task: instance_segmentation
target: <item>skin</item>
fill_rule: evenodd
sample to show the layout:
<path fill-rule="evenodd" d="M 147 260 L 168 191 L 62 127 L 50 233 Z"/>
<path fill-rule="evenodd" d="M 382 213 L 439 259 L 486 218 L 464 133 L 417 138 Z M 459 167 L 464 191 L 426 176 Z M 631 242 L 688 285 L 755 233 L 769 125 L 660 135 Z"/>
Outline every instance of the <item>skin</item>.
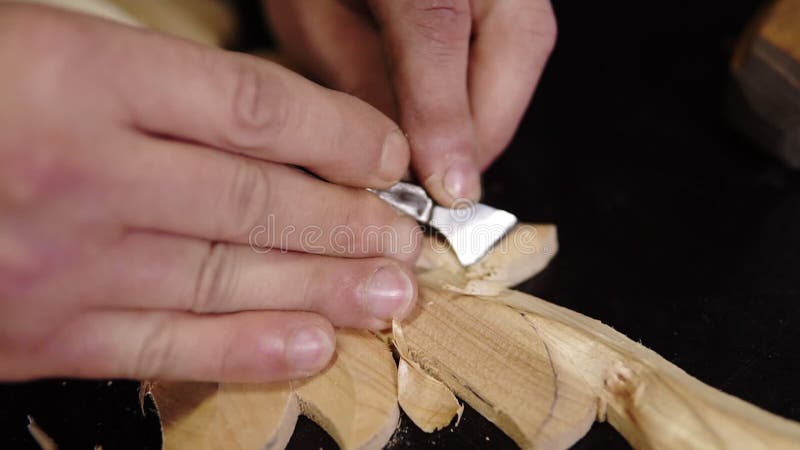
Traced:
<path fill-rule="evenodd" d="M 281 67 L 256 58 L 199 46 L 160 34 L 45 7 L 4 4 L 0 6 L 0 218 L 0 380 L 18 380 L 48 376 L 111 377 L 257 382 L 306 376 L 326 366 L 334 350 L 333 326 L 379 329 L 408 313 L 416 299 L 416 285 L 409 267 L 419 253 L 419 232 L 413 220 L 401 217 L 363 187 L 384 188 L 398 181 L 409 165 L 409 144 L 392 120 L 356 97 L 323 88 Z M 364 232 L 372 225 L 390 232 L 370 241 Z"/>
<path fill-rule="evenodd" d="M 411 145 L 411 168 L 430 194 L 442 205 L 458 205 L 460 199 L 477 200 L 481 191 L 479 174 L 507 147 L 526 109 L 555 41 L 556 24 L 549 0 L 264 0 L 267 17 L 284 53 L 303 71 L 326 85 L 359 96 L 396 120 L 407 134 Z"/>
<path fill-rule="evenodd" d="M 0 4 L 0 273 L 0 379 L 15 380 L 53 376 L 258 382 L 309 376 L 326 366 L 334 351 L 333 326 L 379 329 L 412 311 L 417 286 L 410 268 L 419 253 L 419 228 L 362 188 L 387 188 L 410 169 L 441 205 L 480 198 L 480 173 L 508 144 L 528 103 L 555 40 L 555 22 L 548 0 L 265 0 L 268 16 L 285 52 L 301 70 L 337 91 L 325 89 L 279 66 L 252 57 L 199 46 L 167 36 L 44 7 Z"/>

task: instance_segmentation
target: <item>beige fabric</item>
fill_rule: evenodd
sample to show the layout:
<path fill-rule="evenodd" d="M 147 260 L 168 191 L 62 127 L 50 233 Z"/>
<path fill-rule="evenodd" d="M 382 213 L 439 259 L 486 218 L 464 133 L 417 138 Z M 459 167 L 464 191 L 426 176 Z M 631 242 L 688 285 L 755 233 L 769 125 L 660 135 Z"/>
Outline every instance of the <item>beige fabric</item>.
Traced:
<path fill-rule="evenodd" d="M 141 26 L 151 28 L 212 46 L 224 46 L 231 43 L 236 31 L 235 17 L 228 3 L 222 0 L 13 0 L 24 3 L 39 3 L 94 15 L 134 26 Z"/>

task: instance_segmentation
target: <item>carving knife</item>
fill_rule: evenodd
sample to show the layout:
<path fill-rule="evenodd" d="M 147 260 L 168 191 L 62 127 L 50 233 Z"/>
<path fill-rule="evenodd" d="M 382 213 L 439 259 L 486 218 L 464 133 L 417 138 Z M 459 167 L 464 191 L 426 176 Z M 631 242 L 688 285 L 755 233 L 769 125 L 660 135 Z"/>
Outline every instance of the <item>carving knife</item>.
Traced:
<path fill-rule="evenodd" d="M 384 190 L 368 189 L 380 198 L 402 212 L 414 218 L 420 223 L 433 228 L 447 240 L 462 265 L 466 267 L 476 262 L 488 252 L 517 222 L 517 218 L 511 213 L 478 203 L 470 202 L 450 208 L 443 207 L 434 203 L 422 187 L 411 183 L 400 182 Z"/>

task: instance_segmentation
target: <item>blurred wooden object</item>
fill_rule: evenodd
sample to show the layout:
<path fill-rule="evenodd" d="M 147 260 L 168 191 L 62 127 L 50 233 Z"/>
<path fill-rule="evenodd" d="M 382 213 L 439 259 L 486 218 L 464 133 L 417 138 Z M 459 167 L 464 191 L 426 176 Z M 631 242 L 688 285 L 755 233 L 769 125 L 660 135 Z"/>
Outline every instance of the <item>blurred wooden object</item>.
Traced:
<path fill-rule="evenodd" d="M 149 28 L 211 46 L 223 47 L 231 44 L 235 37 L 237 26 L 235 15 L 226 1 L 218 0 L 14 0 L 18 2 L 37 3 L 97 16 L 129 25 Z"/>
<path fill-rule="evenodd" d="M 771 3 L 750 25 L 739 44 L 732 62 L 732 70 L 736 85 L 732 98 L 731 116 L 735 123 L 759 145 L 782 160 L 785 164 L 800 169 L 800 0 L 778 0 Z"/>

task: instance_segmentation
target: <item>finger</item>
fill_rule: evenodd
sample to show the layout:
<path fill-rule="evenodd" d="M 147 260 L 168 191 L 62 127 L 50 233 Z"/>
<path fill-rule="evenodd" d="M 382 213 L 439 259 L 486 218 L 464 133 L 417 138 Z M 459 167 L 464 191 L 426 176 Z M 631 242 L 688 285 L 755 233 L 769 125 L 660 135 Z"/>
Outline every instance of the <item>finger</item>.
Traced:
<path fill-rule="evenodd" d="M 498 2 L 491 0 L 472 1 L 476 27 L 471 50 L 469 70 L 471 107 L 480 146 L 477 160 L 480 168 L 484 170 L 509 143 L 525 111 L 554 45 L 556 32 L 556 24 L 549 0 L 521 0 Z"/>
<path fill-rule="evenodd" d="M 197 315 L 189 313 L 164 311 L 97 311 L 85 313 L 64 327 L 50 339 L 44 349 L 47 367 L 38 373 L 53 376 L 89 377 L 234 382 L 264 382 L 309 376 L 325 367 L 334 352 L 335 340 L 333 328 L 323 317 L 314 314 L 295 312 L 246 312 L 223 315 Z"/>
<path fill-rule="evenodd" d="M 266 12 L 270 25 L 270 29 L 277 37 L 282 52 L 288 56 L 293 64 L 327 86 L 355 95 L 378 109 L 391 118 L 396 117 L 397 113 L 382 46 L 376 27 L 366 11 L 358 11 L 339 0 L 298 0 L 289 2 L 278 0 L 265 2 Z"/>
<path fill-rule="evenodd" d="M 370 5 L 380 25 L 391 63 L 391 73 L 399 110 L 400 123 L 408 134 L 412 149 L 411 165 L 418 177 L 436 200 L 445 205 L 451 205 L 456 199 L 465 198 L 476 200 L 480 197 L 480 179 L 475 163 L 477 141 L 471 118 L 467 84 L 467 70 L 471 21 L 469 0 L 454 0 L 443 2 L 428 0 L 371 0 Z"/>
<path fill-rule="evenodd" d="M 364 189 L 343 187 L 320 180 L 287 166 L 259 161 L 184 143 L 137 135 L 117 139 L 117 144 L 133 155 L 126 165 L 107 169 L 114 176 L 104 200 L 124 224 L 132 228 L 154 230 L 196 237 L 206 240 L 227 242 L 312 253 L 353 257 L 387 256 L 410 261 L 415 258 L 420 239 L 418 224 L 408 217 L 401 216 L 388 205 Z M 129 199 L 124 203 L 119 202 L 119 198 Z"/>
<path fill-rule="evenodd" d="M 120 120 L 149 133 L 174 137 L 271 161 L 299 165 L 330 181 L 361 187 L 386 187 L 399 180 L 407 168 L 409 153 L 406 139 L 393 122 L 371 106 L 351 96 L 323 88 L 275 64 L 252 56 L 214 49 L 158 33 L 126 27 L 96 19 L 81 17 L 83 34 L 91 48 L 101 47 L 95 56 L 75 72 L 91 72 L 89 79 L 96 80 L 100 77 L 109 97 L 126 105 Z M 113 36 L 113 51 L 109 51 L 106 41 Z"/>
<path fill-rule="evenodd" d="M 411 269 L 397 261 L 385 258 L 345 259 L 281 251 L 262 251 L 245 246 L 206 242 L 184 237 L 139 232 L 130 234 L 109 253 L 98 259 L 88 270 L 102 285 L 90 289 L 88 304 L 106 305 L 120 308 L 169 309 L 203 313 L 226 313 L 250 310 L 288 310 L 317 312 L 337 326 L 380 330 L 387 327 L 392 319 L 402 319 L 411 311 L 416 297 L 416 283 Z"/>

